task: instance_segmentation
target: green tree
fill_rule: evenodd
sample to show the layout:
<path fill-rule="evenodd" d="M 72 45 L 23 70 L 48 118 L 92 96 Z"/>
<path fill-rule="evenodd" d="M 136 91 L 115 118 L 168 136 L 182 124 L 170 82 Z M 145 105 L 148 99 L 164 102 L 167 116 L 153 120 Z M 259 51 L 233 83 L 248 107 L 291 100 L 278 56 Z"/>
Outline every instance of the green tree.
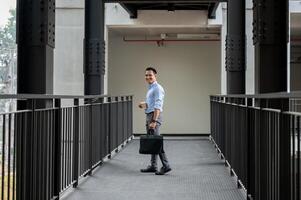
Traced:
<path fill-rule="evenodd" d="M 4 27 L 0 27 L 0 45 L 1 49 L 14 48 L 16 48 L 16 10 L 14 9 L 9 10 L 10 16 L 8 19 L 8 21 Z"/>
<path fill-rule="evenodd" d="M 14 9 L 9 10 L 10 16 L 7 23 L 3 28 L 1 26 L 0 29 L 0 48 L 3 49 L 7 49 L 16 48 L 16 10 Z"/>
<path fill-rule="evenodd" d="M 16 33 L 16 9 L 12 9 L 9 11 L 10 15 L 6 24 L 2 27 L 0 27 L 0 93 L 16 93 L 16 77 L 17 67 L 16 60 L 17 56 Z M 6 100 L 0 100 L 0 112 L 9 110 L 12 105 Z"/>

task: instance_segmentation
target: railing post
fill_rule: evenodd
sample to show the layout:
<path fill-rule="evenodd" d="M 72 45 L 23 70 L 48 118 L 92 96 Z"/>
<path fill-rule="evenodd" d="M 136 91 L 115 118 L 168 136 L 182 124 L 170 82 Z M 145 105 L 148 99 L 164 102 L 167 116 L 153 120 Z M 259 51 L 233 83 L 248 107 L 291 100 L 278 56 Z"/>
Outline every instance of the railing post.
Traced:
<path fill-rule="evenodd" d="M 288 115 L 283 114 L 283 112 L 288 111 L 288 106 L 289 102 L 288 98 L 283 100 L 278 100 L 281 102 L 281 106 L 280 121 L 280 162 L 279 160 L 280 166 L 280 181 L 279 179 L 281 189 L 279 192 L 280 199 L 291 199 L 291 183 L 290 178 L 292 175 L 295 176 L 295 174 L 291 174 L 291 159 L 295 159 L 294 156 L 294 151 L 293 153 L 293 157 L 291 157 L 291 152 L 290 139 L 291 123 L 290 116 Z M 294 131 L 293 129 L 293 135 L 295 132 Z"/>
<path fill-rule="evenodd" d="M 112 158 L 111 157 L 111 136 L 112 132 L 111 127 L 111 108 L 112 98 L 110 97 L 107 98 L 108 106 L 108 119 L 107 117 L 108 123 L 107 121 L 108 127 L 107 143 L 108 151 L 108 159 Z"/>
<path fill-rule="evenodd" d="M 32 111 L 27 114 L 23 121 L 22 117 L 19 117 L 18 120 L 22 120 L 21 123 L 26 127 L 16 127 L 18 130 L 17 143 L 18 141 L 17 148 L 17 156 L 16 154 L 18 164 L 17 165 L 16 173 L 17 177 L 16 186 L 16 196 L 21 200 L 32 199 L 32 192 L 35 186 L 33 182 L 33 175 L 32 171 L 33 165 L 32 159 L 33 161 L 33 137 L 34 125 L 34 121 L 35 99 L 27 99 L 24 104 L 21 100 L 18 104 L 18 110 L 25 109 L 29 109 Z"/>
<path fill-rule="evenodd" d="M 126 143 L 128 143 L 130 139 L 129 136 L 130 136 L 129 132 L 130 134 L 129 129 L 130 115 L 129 109 L 130 97 L 128 96 L 126 96 L 126 108 L 127 112 L 126 119 L 126 125 L 127 123 L 126 128 L 126 135 L 127 139 Z"/>
<path fill-rule="evenodd" d="M 133 132 L 133 96 L 131 96 L 130 99 L 131 100 L 130 105 L 130 133 L 132 136 Z"/>
<path fill-rule="evenodd" d="M 54 153 L 54 164 L 53 173 L 54 177 L 53 184 L 53 193 L 55 197 L 55 198 L 53 199 L 58 200 L 60 196 L 61 186 L 61 180 L 60 182 L 61 176 L 61 119 L 61 99 L 55 99 L 55 108 L 57 108 L 55 111 L 55 125 L 54 148 L 55 146 Z"/>
<path fill-rule="evenodd" d="M 73 138 L 73 182 L 73 188 L 76 188 L 78 185 L 78 180 L 79 156 L 79 99 L 74 99 L 74 103 L 73 122 L 73 131 L 74 129 Z"/>
<path fill-rule="evenodd" d="M 252 135 L 252 128 L 251 126 L 253 118 L 252 120 L 251 110 L 250 107 L 252 107 L 252 98 L 246 98 L 247 114 L 246 124 L 247 128 L 247 143 L 248 147 L 247 148 L 247 174 L 246 172 L 247 178 L 246 177 L 247 183 L 246 182 L 247 193 L 247 199 L 250 199 L 252 191 L 251 191 L 253 187 L 252 183 L 255 184 L 250 180 L 256 175 L 252 173 L 254 169 L 254 160 L 253 161 L 254 156 L 251 155 L 254 155 L 254 149 L 252 144 L 254 144 L 254 135 Z"/>
<path fill-rule="evenodd" d="M 212 139 L 212 135 L 214 131 L 213 130 L 213 104 L 212 106 L 213 102 L 213 98 L 211 95 L 209 99 L 210 103 L 210 139 Z"/>
<path fill-rule="evenodd" d="M 115 97 L 116 105 L 115 103 L 116 107 L 116 111 L 115 116 L 116 118 L 115 119 L 117 122 L 116 133 L 115 131 L 116 135 L 115 142 L 116 142 L 115 145 L 116 149 L 115 150 L 116 154 L 118 152 L 119 140 L 119 133 L 120 135 L 119 130 L 120 123 L 118 114 L 119 110 L 119 106 L 118 106 L 120 102 L 119 101 L 119 97 L 117 97 L 119 96 Z"/>
<path fill-rule="evenodd" d="M 124 146 L 124 142 L 126 138 L 124 132 L 124 126 L 125 128 L 124 121 L 124 112 L 125 114 L 124 107 L 124 96 L 122 96 L 121 99 L 121 112 L 122 116 L 121 117 L 122 121 L 121 123 L 122 127 L 121 128 L 122 132 L 121 136 L 122 134 L 122 139 L 119 141 L 122 141 L 121 147 L 123 148 Z"/>
<path fill-rule="evenodd" d="M 36 117 L 35 113 L 36 105 L 36 99 L 32 99 L 27 103 L 31 104 L 27 107 L 32 110 L 32 114 L 30 118 L 29 124 L 30 130 L 29 130 L 26 144 L 27 146 L 26 150 L 28 158 L 30 159 L 24 159 L 25 164 L 27 168 L 26 170 L 29 176 L 30 177 L 25 178 L 26 185 L 25 187 L 26 192 L 28 192 L 25 198 L 29 197 L 31 199 L 36 199 L 35 194 L 36 196 L 36 184 L 34 179 L 34 175 L 36 168 L 37 162 L 34 162 L 35 156 L 34 154 L 37 144 L 35 144 L 35 139 L 36 141 L 35 135 L 36 129 L 35 131 L 36 122 L 35 124 Z"/>
<path fill-rule="evenodd" d="M 93 164 L 92 157 L 93 159 L 92 155 L 93 157 L 92 153 L 93 149 L 92 143 L 93 144 L 92 142 L 93 130 L 94 130 L 93 127 L 93 122 L 92 117 L 93 119 L 92 106 L 92 99 L 89 99 L 89 128 L 89 133 L 88 131 L 89 137 L 88 136 L 89 140 L 89 168 L 88 175 L 91 175 L 93 170 Z"/>

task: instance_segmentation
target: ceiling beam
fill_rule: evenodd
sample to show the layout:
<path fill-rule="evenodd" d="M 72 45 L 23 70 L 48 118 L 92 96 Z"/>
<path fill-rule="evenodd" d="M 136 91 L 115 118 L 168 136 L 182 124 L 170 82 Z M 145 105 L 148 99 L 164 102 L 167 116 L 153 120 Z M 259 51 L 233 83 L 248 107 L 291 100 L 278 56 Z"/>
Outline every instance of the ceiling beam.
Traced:
<path fill-rule="evenodd" d="M 218 1 L 217 3 L 214 3 L 210 4 L 209 8 L 208 9 L 208 18 L 211 19 L 215 19 L 216 17 L 216 11 L 219 5 Z"/>
<path fill-rule="evenodd" d="M 135 4 L 137 10 L 166 10 L 170 11 L 179 10 L 208 10 L 208 4 L 204 3 L 204 4 L 199 3 L 198 5 L 197 3 L 191 4 L 193 3 L 187 4 L 183 4 L 177 3 L 175 4 L 171 3 L 165 4 L 161 4 L 157 3 L 159 4 Z M 124 4 L 127 5 L 133 5 L 131 4 Z"/>
<path fill-rule="evenodd" d="M 227 0 L 105 0 L 105 3 L 214 3 L 227 2 Z"/>
<path fill-rule="evenodd" d="M 136 9 L 134 5 L 129 5 L 124 3 L 120 3 L 121 6 L 126 10 L 129 15 L 131 19 L 136 19 L 137 17 L 137 7 Z"/>

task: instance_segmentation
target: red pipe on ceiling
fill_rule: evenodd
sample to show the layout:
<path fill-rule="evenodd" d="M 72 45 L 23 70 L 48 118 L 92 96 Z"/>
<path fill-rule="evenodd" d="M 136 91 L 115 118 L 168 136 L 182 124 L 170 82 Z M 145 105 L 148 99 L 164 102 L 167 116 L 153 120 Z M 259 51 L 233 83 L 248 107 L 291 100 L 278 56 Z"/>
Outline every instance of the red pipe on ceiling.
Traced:
<path fill-rule="evenodd" d="M 167 42 L 207 42 L 207 41 L 211 42 L 218 41 L 222 41 L 219 39 L 204 39 L 200 40 L 202 39 L 196 40 L 196 39 L 180 40 L 156 40 L 152 39 L 154 40 L 140 39 L 129 39 L 131 40 L 123 38 L 123 41 L 126 42 L 158 42 L 156 43 L 164 42 L 162 43 Z"/>

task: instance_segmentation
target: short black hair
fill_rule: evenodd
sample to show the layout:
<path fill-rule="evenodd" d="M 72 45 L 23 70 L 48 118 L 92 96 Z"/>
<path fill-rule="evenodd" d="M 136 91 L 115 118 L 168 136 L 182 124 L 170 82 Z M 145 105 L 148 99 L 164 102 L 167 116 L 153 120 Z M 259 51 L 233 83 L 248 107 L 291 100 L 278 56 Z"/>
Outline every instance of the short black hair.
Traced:
<path fill-rule="evenodd" d="M 156 69 L 152 67 L 148 67 L 148 69 L 147 67 L 145 71 L 153 71 L 154 74 L 157 74 L 157 70 Z"/>

